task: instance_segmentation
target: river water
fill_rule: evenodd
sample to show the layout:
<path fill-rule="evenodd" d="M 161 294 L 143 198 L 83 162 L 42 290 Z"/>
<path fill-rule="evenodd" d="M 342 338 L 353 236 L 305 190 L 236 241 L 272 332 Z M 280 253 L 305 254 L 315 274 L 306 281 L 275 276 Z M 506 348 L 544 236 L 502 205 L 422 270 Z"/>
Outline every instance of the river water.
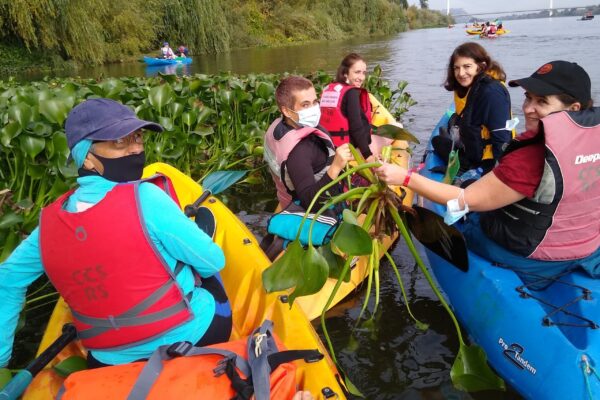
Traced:
<path fill-rule="evenodd" d="M 481 39 L 466 35 L 463 27 L 418 30 L 387 37 L 362 39 L 356 38 L 340 42 L 321 42 L 284 48 L 240 50 L 214 56 L 196 56 L 192 65 L 177 69 L 160 71 L 182 74 L 211 73 L 227 70 L 243 74 L 254 72 L 308 72 L 321 69 L 332 73 L 344 55 L 356 51 L 366 59 L 370 68 L 377 64 L 381 65 L 384 77 L 394 84 L 400 80 L 409 81 L 408 91 L 418 103 L 404 117 L 404 125 L 425 142 L 440 116 L 452 101 L 452 95 L 442 87 L 449 55 L 456 46 L 468 40 L 480 42 L 503 66 L 510 80 L 529 75 L 545 62 L 560 59 L 578 62 L 587 70 L 595 86 L 592 97 L 600 103 L 600 20 L 579 21 L 574 17 L 565 18 L 507 21 L 506 28 L 512 32 L 496 39 Z M 431 326 L 426 332 L 416 328 L 405 310 L 399 286 L 388 265 L 383 263 L 380 312 L 375 316 L 375 329 L 358 328 L 352 338 L 350 333 L 365 296 L 364 289 L 328 314 L 328 327 L 333 338 L 338 358 L 351 379 L 369 399 L 469 399 L 510 399 L 519 397 L 514 391 L 470 395 L 452 388 L 448 374 L 459 345 L 452 324 L 401 242 L 392 253 L 401 270 L 414 315 Z M 227 197 L 228 201 L 254 229 L 259 235 L 264 231 L 265 215 L 273 206 L 273 192 L 259 193 L 246 187 Z M 158 69 L 147 69 L 140 63 L 105 66 L 77 71 L 81 77 L 153 75 Z M 523 120 L 520 109 L 524 92 L 519 88 L 510 88 L 514 113 Z M 240 196 L 251 202 L 240 202 Z"/>

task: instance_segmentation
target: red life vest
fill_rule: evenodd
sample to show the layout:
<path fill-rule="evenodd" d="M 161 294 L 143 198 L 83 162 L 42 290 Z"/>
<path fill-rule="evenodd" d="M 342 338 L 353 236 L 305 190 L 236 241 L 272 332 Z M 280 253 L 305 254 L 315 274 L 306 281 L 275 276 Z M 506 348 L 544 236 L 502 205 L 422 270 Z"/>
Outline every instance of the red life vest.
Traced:
<path fill-rule="evenodd" d="M 89 349 L 106 349 L 131 346 L 151 339 L 190 320 L 193 316 L 188 303 L 171 270 L 155 247 L 148 235 L 139 204 L 139 186 L 142 181 L 116 185 L 101 201 L 85 211 L 73 213 L 63 210 L 63 204 L 72 192 L 67 193 L 42 210 L 40 218 L 40 245 L 42 262 L 47 275 L 72 310 L 76 329 L 84 346 Z M 156 178 L 169 185 L 163 175 Z"/>
<path fill-rule="evenodd" d="M 368 92 L 364 89 L 349 85 L 335 82 L 326 85 L 322 93 L 320 102 L 321 112 L 321 118 L 319 124 L 327 130 L 331 136 L 334 144 L 338 147 L 345 143 L 350 143 L 349 130 L 349 123 L 348 119 L 343 113 L 341 108 L 343 99 L 346 93 L 350 90 L 355 89 L 360 91 L 360 106 L 370 124 L 372 117 L 372 109 Z"/>
<path fill-rule="evenodd" d="M 492 212 L 482 214 L 481 225 L 486 234 L 510 250 L 532 259 L 556 261 L 581 259 L 595 252 L 600 246 L 600 153 L 600 107 L 578 112 L 564 112 L 554 113 L 542 119 L 539 134 L 524 143 L 512 143 L 504 154 L 537 140 L 544 140 L 546 149 L 545 166 L 542 178 L 534 196 Z"/>
<path fill-rule="evenodd" d="M 265 145 L 264 152 L 264 158 L 268 165 L 277 189 L 277 194 L 280 205 L 284 208 L 292 201 L 291 194 L 295 189 L 293 184 L 286 169 L 286 162 L 291 152 L 300 141 L 310 135 L 316 135 L 324 141 L 328 150 L 328 157 L 332 158 L 335 154 L 333 142 L 330 136 L 316 128 L 306 127 L 298 129 L 293 129 L 287 132 L 279 139 L 275 139 L 274 132 L 276 127 L 282 123 L 282 118 L 277 118 L 269 127 L 265 135 L 264 140 Z M 329 167 L 330 161 L 324 168 L 314 174 L 316 182 L 326 173 Z"/>

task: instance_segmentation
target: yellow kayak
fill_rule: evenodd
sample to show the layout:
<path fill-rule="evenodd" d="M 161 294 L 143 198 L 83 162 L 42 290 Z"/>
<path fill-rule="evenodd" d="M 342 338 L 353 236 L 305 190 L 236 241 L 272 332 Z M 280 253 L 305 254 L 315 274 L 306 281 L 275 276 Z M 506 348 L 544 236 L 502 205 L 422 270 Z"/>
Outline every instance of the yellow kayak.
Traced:
<path fill-rule="evenodd" d="M 330 278 L 327 281 L 321 291 L 313 295 L 297 298 L 296 302 L 302 309 L 310 320 L 316 319 L 320 316 L 333 288 L 338 281 Z M 330 309 L 358 288 L 367 276 L 368 266 L 368 256 L 358 257 L 358 259 L 351 271 L 350 281 L 342 283 L 328 309 Z M 373 154 L 379 154 L 382 146 L 392 144 L 395 150 L 392 153 L 392 161 L 406 168 L 409 166 L 410 158 L 410 153 L 407 151 L 408 147 L 408 142 L 401 140 L 393 141 L 373 134 L 371 148 Z M 387 124 L 396 124 L 397 122 L 388 110 L 371 94 L 369 93 L 373 111 L 371 123 L 375 126 L 379 126 Z M 383 250 L 387 251 L 396 239 L 397 235 L 391 237 L 388 236 L 383 239 Z M 413 201 L 412 192 L 408 192 L 403 202 L 404 205 L 411 206 Z M 391 187 L 398 193 L 400 193 L 400 187 Z M 383 257 L 384 251 L 380 251 Z"/>
<path fill-rule="evenodd" d="M 480 35 L 482 32 L 482 30 L 480 29 L 466 29 L 466 33 L 469 35 Z M 497 36 L 502 35 L 509 33 L 510 33 L 510 30 L 502 29 L 498 29 L 496 33 Z"/>
<path fill-rule="evenodd" d="M 219 200 L 211 196 L 203 204 L 213 212 L 217 221 L 214 241 L 223 249 L 226 257 L 226 265 L 221 274 L 231 305 L 233 318 L 233 328 L 231 340 L 239 339 L 248 335 L 266 319 L 274 321 L 274 331 L 287 349 L 317 349 L 326 356 L 320 361 L 312 363 L 296 362 L 298 368 L 296 378 L 298 388 L 309 391 L 318 399 L 324 399 L 323 390 L 327 388 L 335 393 L 336 398 L 346 398 L 338 380 L 338 372 L 310 322 L 296 304 L 291 307 L 281 299 L 280 294 L 267 294 L 262 286 L 262 272 L 271 264 L 259 246 L 254 236 L 240 220 Z M 73 355 L 85 356 L 84 350 L 77 341 L 64 349 L 32 382 L 23 398 L 29 400 L 54 399 L 64 380 L 52 370 L 51 366 Z M 200 185 L 173 167 L 159 162 L 145 168 L 144 177 L 159 173 L 169 176 L 173 182 L 179 199 L 182 206 L 193 203 L 203 191 Z M 39 348 L 38 354 L 46 348 L 60 335 L 63 324 L 71 320 L 71 313 L 61 298 L 55 308 Z"/>

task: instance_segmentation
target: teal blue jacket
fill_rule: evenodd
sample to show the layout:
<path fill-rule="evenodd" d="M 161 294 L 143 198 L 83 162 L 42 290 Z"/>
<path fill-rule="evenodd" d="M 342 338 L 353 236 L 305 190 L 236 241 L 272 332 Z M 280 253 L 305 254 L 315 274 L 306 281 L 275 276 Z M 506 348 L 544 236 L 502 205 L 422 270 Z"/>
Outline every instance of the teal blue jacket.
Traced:
<path fill-rule="evenodd" d="M 203 277 L 209 277 L 219 272 L 225 266 L 225 259 L 222 250 L 184 214 L 168 195 L 152 183 L 141 183 L 139 192 L 141 208 L 150 238 L 172 270 L 178 259 L 192 267 L 183 269 L 176 278 L 184 293 L 194 292 L 190 302 L 194 316 L 192 320 L 167 332 L 158 338 L 145 343 L 117 351 L 93 351 L 94 357 L 102 363 L 111 364 L 121 364 L 148 357 L 160 345 L 186 340 L 195 343 L 203 336 L 212 321 L 215 311 L 215 302 L 213 296 L 203 289 L 194 287 L 193 267 Z M 0 265 L 0 324 L 0 367 L 6 366 L 10 358 L 16 328 L 20 312 L 23 307 L 28 286 L 44 273 L 39 246 L 39 228 L 36 228 L 14 251 L 8 259 Z M 76 213 L 77 205 L 98 203 L 117 184 L 98 176 L 88 176 L 77 179 L 79 186 L 66 202 L 65 210 Z"/>

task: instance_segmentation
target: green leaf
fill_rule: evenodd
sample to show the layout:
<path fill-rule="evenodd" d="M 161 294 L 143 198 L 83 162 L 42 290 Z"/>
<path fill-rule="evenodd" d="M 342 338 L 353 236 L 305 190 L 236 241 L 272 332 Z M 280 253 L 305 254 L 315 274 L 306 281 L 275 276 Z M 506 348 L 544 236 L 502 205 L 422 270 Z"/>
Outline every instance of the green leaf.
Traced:
<path fill-rule="evenodd" d="M 58 125 L 62 126 L 64 121 L 65 120 L 70 109 L 67 103 L 62 100 L 58 99 L 50 99 L 48 100 L 40 101 L 39 112 L 49 121 Z"/>
<path fill-rule="evenodd" d="M 4 387 L 12 378 L 12 374 L 10 370 L 6 368 L 0 368 L 0 389 L 4 388 Z"/>
<path fill-rule="evenodd" d="M 10 107 L 8 111 L 8 115 L 11 120 L 15 121 L 19 124 L 22 129 L 26 128 L 31 120 L 32 116 L 32 112 L 31 107 L 24 103 L 20 103 L 14 105 Z"/>
<path fill-rule="evenodd" d="M 289 296 L 290 306 L 297 297 L 309 295 L 316 293 L 321 290 L 321 289 L 327 280 L 329 273 L 327 260 L 311 245 L 307 249 L 302 256 L 301 265 L 301 271 L 300 278 L 293 293 Z"/>
<path fill-rule="evenodd" d="M 372 241 L 370 235 L 362 227 L 343 221 L 336 231 L 332 239 L 333 245 L 348 256 L 363 255 L 369 255 L 372 251 Z"/>
<path fill-rule="evenodd" d="M 196 135 L 203 136 L 205 136 L 212 135 L 214 132 L 214 128 L 211 126 L 199 126 L 193 131 L 190 132 Z"/>
<path fill-rule="evenodd" d="M 53 368 L 59 375 L 66 378 L 72 373 L 83 370 L 87 369 L 87 361 L 83 358 L 79 356 L 72 356 L 57 364 Z"/>
<path fill-rule="evenodd" d="M 175 93 L 169 84 L 165 84 L 163 85 L 154 87 L 150 90 L 148 95 L 148 99 L 151 105 L 156 109 L 160 111 L 163 107 L 175 99 Z"/>
<path fill-rule="evenodd" d="M 14 213 L 15 212 L 9 212 L 0 217 L 0 230 L 7 229 L 13 226 L 23 222 L 23 218 L 22 215 Z"/>
<path fill-rule="evenodd" d="M 385 124 L 374 129 L 374 133 L 379 136 L 397 140 L 404 140 L 415 143 L 419 144 L 420 142 L 415 136 L 405 129 L 394 125 Z"/>
<path fill-rule="evenodd" d="M 4 126 L 0 132 L 0 143 L 6 147 L 10 147 L 11 140 L 20 134 L 22 130 L 18 122 L 10 122 Z"/>
<path fill-rule="evenodd" d="M 475 345 L 461 345 L 459 352 L 451 369 L 451 378 L 454 385 L 457 389 L 471 392 L 475 391 L 490 390 L 507 390 L 504 381 L 493 372 L 487 363 L 485 351 L 480 347 Z"/>
<path fill-rule="evenodd" d="M 4 261 L 12 252 L 20 242 L 18 234 L 14 230 L 9 232 L 7 236 L 3 246 L 0 246 L 1 251 L 0 254 L 0 263 Z"/>
<path fill-rule="evenodd" d="M 456 176 L 460 168 L 459 154 L 457 150 L 452 150 L 449 155 L 449 160 L 443 180 L 444 183 L 451 184 Z"/>
<path fill-rule="evenodd" d="M 352 210 L 348 209 L 344 209 L 342 215 L 344 223 L 345 222 L 355 225 L 359 225 L 356 215 Z"/>
<path fill-rule="evenodd" d="M 172 131 L 174 128 L 173 120 L 171 119 L 172 118 L 160 116 L 162 117 L 158 117 L 159 123 L 164 129 L 166 131 Z"/>
<path fill-rule="evenodd" d="M 318 248 L 319 253 L 324 257 L 328 264 L 329 273 L 329 277 L 335 279 L 339 279 L 345 263 L 345 260 L 341 257 L 333 252 L 331 248 L 331 242 L 330 242 Z M 344 278 L 344 282 L 350 282 L 350 274 L 346 274 Z"/>
<path fill-rule="evenodd" d="M 301 261 L 303 257 L 304 249 L 299 241 L 292 241 L 287 247 L 285 253 L 263 272 L 262 277 L 263 286 L 268 293 L 285 290 L 290 288 L 296 286 L 299 281 L 301 272 Z"/>
<path fill-rule="evenodd" d="M 196 122 L 197 116 L 197 112 L 193 111 L 189 111 L 191 112 L 184 112 L 182 115 L 182 121 L 186 126 L 190 127 Z"/>
<path fill-rule="evenodd" d="M 34 159 L 38 154 L 44 150 L 46 141 L 42 138 L 30 136 L 20 136 L 20 142 L 21 148 L 28 154 L 31 159 Z"/>
<path fill-rule="evenodd" d="M 260 82 L 257 87 L 256 90 L 257 95 L 261 98 L 265 100 L 267 100 L 271 99 L 273 95 L 275 90 L 273 85 L 270 83 L 264 82 Z"/>

